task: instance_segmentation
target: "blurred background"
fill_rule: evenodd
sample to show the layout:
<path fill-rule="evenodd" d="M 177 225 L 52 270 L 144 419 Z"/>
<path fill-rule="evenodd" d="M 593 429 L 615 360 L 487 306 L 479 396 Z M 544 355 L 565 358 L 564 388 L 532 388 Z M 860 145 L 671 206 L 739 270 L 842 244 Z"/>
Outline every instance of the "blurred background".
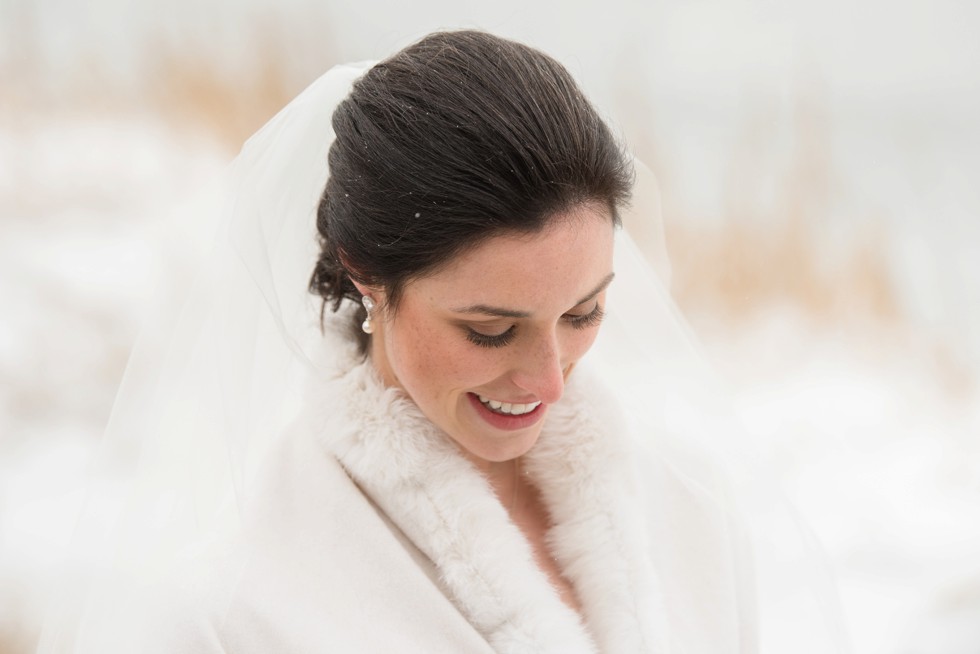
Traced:
<path fill-rule="evenodd" d="M 69 541 L 87 463 L 97 445 L 128 355 L 161 274 L 187 274 L 194 255 L 181 236 L 195 231 L 174 207 L 222 170 L 247 136 L 334 62 L 381 58 L 435 28 L 478 27 L 533 44 L 565 63 L 624 139 L 660 178 L 676 299 L 733 390 L 737 409 L 830 554 L 857 654 L 980 653 L 980 178 L 980 4 L 963 0 L 686 1 L 468 1 L 202 0 L 144 4 L 117 0 L 0 0 L 0 654 L 33 652 L 46 590 Z"/>

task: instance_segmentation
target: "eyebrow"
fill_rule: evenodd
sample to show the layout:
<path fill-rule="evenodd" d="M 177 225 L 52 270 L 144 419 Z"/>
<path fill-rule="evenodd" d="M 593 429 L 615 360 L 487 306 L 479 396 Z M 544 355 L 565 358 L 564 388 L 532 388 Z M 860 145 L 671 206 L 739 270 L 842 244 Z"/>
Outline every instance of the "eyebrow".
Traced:
<path fill-rule="evenodd" d="M 481 304 L 475 304 L 451 310 L 457 313 L 470 314 L 482 314 L 507 318 L 528 318 L 532 315 L 529 312 L 492 306 Z M 591 291 L 585 296 L 577 301 L 573 306 L 577 306 L 586 302 L 594 298 L 604 290 L 614 279 L 615 273 L 610 273 Z"/>

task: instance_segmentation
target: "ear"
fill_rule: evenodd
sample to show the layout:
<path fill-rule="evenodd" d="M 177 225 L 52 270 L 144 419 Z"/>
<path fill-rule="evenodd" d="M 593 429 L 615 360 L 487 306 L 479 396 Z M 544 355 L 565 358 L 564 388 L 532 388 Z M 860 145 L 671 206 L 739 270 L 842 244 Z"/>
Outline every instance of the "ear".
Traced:
<path fill-rule="evenodd" d="M 362 296 L 373 296 L 373 289 L 362 284 L 351 278 L 352 283 L 358 291 Z"/>
<path fill-rule="evenodd" d="M 383 289 L 379 287 L 369 286 L 363 284 L 352 279 L 351 280 L 355 287 L 364 298 L 370 298 L 373 302 L 375 307 L 384 308 L 386 301 L 386 294 Z"/>
<path fill-rule="evenodd" d="M 364 285 L 356 280 L 354 275 L 350 272 L 355 269 L 351 266 L 345 253 L 342 249 L 337 249 L 337 256 L 349 279 L 362 296 L 369 296 L 376 299 L 378 289 Z"/>
<path fill-rule="evenodd" d="M 382 290 L 376 287 L 367 286 L 351 278 L 352 283 L 361 295 L 366 297 L 370 297 L 374 300 L 376 304 L 380 304 L 381 300 L 383 299 L 384 293 Z"/>

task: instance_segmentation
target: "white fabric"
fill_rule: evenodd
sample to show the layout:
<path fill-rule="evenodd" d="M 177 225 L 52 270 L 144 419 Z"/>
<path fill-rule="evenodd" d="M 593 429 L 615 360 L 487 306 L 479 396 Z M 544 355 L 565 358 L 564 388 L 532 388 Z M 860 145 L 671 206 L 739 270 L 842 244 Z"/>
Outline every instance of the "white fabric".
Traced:
<path fill-rule="evenodd" d="M 719 654 L 753 651 L 754 628 L 750 588 L 739 586 L 739 537 L 724 511 L 690 492 L 657 457 L 630 438 L 613 401 L 580 365 L 561 402 L 550 410 L 547 426 L 526 461 L 526 472 L 540 489 L 555 523 L 549 538 L 564 573 L 574 584 L 583 605 L 584 623 L 561 600 L 531 559 L 531 551 L 484 478 L 400 391 L 383 388 L 373 368 L 335 333 L 331 334 L 330 361 L 310 391 L 308 408 L 281 441 L 244 516 L 245 532 L 213 548 L 185 573 L 184 595 L 166 595 L 132 644 L 137 650 L 170 653 L 363 652 L 633 653 L 696 652 Z"/>

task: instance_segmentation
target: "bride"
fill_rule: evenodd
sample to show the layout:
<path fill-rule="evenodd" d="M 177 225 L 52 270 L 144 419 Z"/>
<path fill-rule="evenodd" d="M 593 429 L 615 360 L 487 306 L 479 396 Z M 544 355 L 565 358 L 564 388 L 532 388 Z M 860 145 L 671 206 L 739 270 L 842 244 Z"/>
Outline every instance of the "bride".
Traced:
<path fill-rule="evenodd" d="M 216 247 L 156 355 L 136 351 L 109 429 L 110 441 L 143 448 L 129 473 L 125 506 L 105 538 L 78 543 L 103 555 L 95 578 L 72 583 L 83 604 L 66 603 L 43 637 L 41 651 L 156 652 L 555 652 L 776 652 L 789 631 L 796 651 L 837 651 L 836 625 L 821 590 L 794 581 L 786 594 L 765 594 L 812 564 L 807 554 L 765 559 L 765 544 L 779 538 L 782 553 L 805 551 L 806 536 L 792 527 L 765 533 L 742 511 L 760 487 L 726 455 L 738 449 L 734 427 L 708 409 L 689 416 L 679 409 L 708 407 L 706 375 L 657 275 L 621 229 L 622 222 L 650 231 L 658 216 L 642 178 L 634 190 L 634 164 L 562 66 L 537 50 L 480 31 L 434 33 L 375 66 L 342 66 L 328 72 L 247 143 L 231 171 Z M 771 632 L 764 627 L 772 598 L 780 599 Z"/>

